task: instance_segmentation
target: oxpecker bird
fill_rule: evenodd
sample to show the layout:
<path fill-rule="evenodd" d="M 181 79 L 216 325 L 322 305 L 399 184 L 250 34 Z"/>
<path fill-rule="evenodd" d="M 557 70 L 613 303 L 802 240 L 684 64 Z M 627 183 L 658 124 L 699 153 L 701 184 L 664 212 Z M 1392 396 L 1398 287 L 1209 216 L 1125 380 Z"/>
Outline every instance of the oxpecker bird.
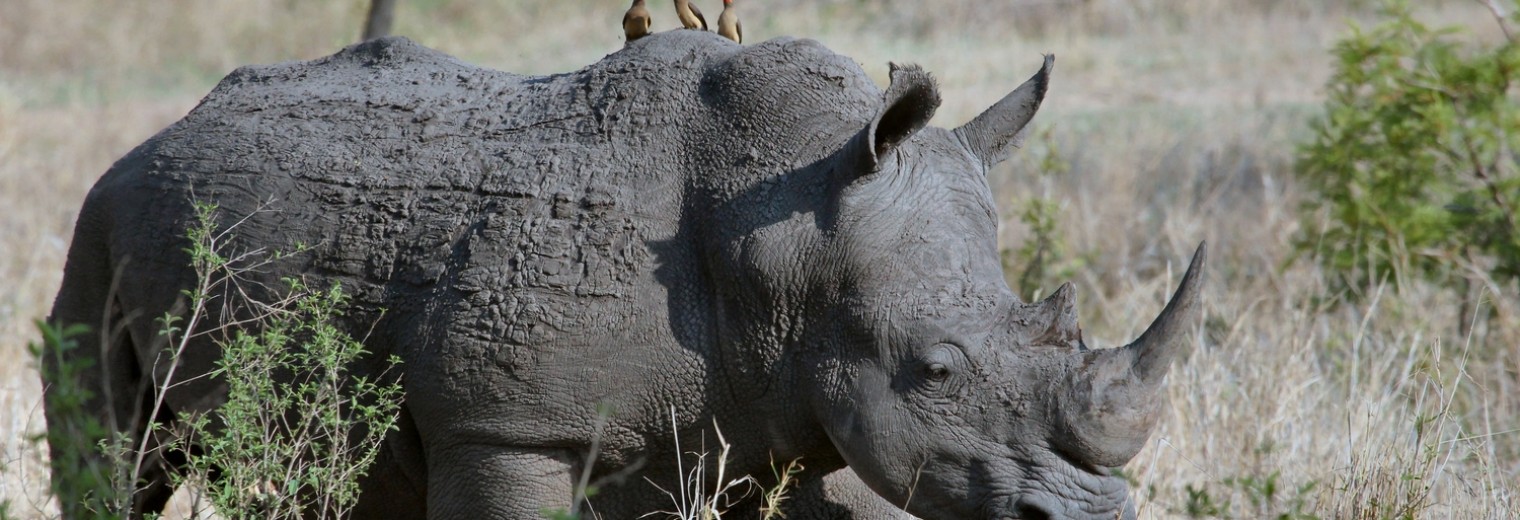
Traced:
<path fill-rule="evenodd" d="M 708 26 L 700 10 L 688 0 L 674 0 L 674 2 L 678 16 L 684 28 L 689 29 L 694 29 L 707 30 Z"/>
<path fill-rule="evenodd" d="M 624 29 L 627 42 L 632 42 L 650 34 L 650 28 L 652 23 L 650 13 L 645 5 L 645 0 L 634 0 L 631 6 L 625 14 L 622 24 Z"/>
<path fill-rule="evenodd" d="M 718 20 L 718 34 L 734 41 L 742 44 L 742 28 L 734 4 L 734 0 L 723 0 L 724 7 Z"/>

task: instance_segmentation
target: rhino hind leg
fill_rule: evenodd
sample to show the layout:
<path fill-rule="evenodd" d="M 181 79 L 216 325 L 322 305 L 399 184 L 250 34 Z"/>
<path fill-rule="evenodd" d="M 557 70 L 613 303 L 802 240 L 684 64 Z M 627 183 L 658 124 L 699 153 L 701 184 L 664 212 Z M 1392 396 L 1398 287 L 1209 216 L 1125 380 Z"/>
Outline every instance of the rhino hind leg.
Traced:
<path fill-rule="evenodd" d="M 77 233 L 69 255 L 62 286 L 48 321 L 60 329 L 82 324 L 90 330 L 72 337 L 76 347 L 64 351 L 52 346 L 40 353 L 44 390 L 44 412 L 47 419 L 53 486 L 64 519 L 92 518 L 101 514 L 96 507 L 115 507 L 111 504 L 87 504 L 93 495 L 98 502 L 98 486 L 109 485 L 114 473 L 112 463 L 99 449 L 103 432 L 122 432 L 132 451 L 141 446 L 152 404 L 151 384 L 137 358 L 136 345 L 126 326 L 131 317 L 124 314 L 115 290 L 120 273 L 112 268 L 105 250 L 84 233 Z M 170 474 L 184 465 L 184 455 L 165 453 L 157 439 L 149 439 L 131 500 L 133 518 L 160 511 L 174 494 Z M 159 412 L 160 419 L 174 415 L 166 407 Z"/>
<path fill-rule="evenodd" d="M 411 413 L 404 403 L 397 419 L 397 428 L 389 433 L 381 447 L 376 459 L 360 480 L 360 494 L 351 516 L 357 519 L 380 518 L 399 520 L 415 519 L 420 520 L 427 518 L 426 503 L 426 462 L 422 454 L 421 440 Z"/>

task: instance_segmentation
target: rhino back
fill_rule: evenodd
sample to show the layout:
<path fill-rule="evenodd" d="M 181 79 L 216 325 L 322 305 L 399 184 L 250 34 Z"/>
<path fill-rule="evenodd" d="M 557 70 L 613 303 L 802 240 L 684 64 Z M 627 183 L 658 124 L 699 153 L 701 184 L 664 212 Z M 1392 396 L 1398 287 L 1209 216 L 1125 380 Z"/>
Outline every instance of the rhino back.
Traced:
<path fill-rule="evenodd" d="M 540 435 L 510 421 L 511 414 L 533 409 L 567 437 L 542 442 L 576 441 L 591 425 L 587 405 L 614 396 L 622 412 L 655 418 L 614 423 L 627 435 L 608 442 L 634 448 L 647 432 L 659 432 L 670 402 L 697 413 L 720 405 L 714 364 L 765 360 L 718 359 L 713 349 L 713 278 L 701 238 L 729 237 L 817 203 L 815 191 L 788 185 L 787 172 L 821 159 L 867 120 L 879 93 L 853 62 L 807 40 L 776 40 L 744 49 L 695 30 L 651 36 L 582 70 L 552 76 L 527 77 L 474 67 L 401 38 L 374 40 L 315 61 L 243 68 L 230 75 L 189 115 L 119 161 L 92 192 L 89 213 L 106 213 L 113 258 L 133 258 L 143 274 L 122 291 L 153 316 L 166 311 L 190 279 L 181 236 L 192 217 L 191 200 L 215 201 L 238 250 L 288 250 L 301 243 L 311 248 L 258 273 L 264 286 L 279 287 L 279 277 L 299 275 L 316 287 L 339 280 L 353 296 L 353 332 L 369 336 L 371 349 L 405 357 L 410 401 L 455 428 L 515 440 Z M 714 214 L 743 216 L 737 205 L 754 205 L 749 221 L 713 222 Z"/>
<path fill-rule="evenodd" d="M 548 77 L 527 77 L 474 67 L 404 39 L 394 38 L 358 45 L 321 60 L 240 69 L 229 76 L 186 117 L 118 163 L 97 188 L 118 201 L 117 223 L 142 231 L 115 233 L 121 252 L 152 256 L 167 230 L 182 231 L 190 199 L 216 202 L 229 223 L 239 221 L 234 237 L 249 247 L 288 249 L 302 243 L 313 247 L 308 262 L 288 269 L 340 278 L 361 292 L 436 291 L 441 281 L 465 298 L 497 299 L 514 290 L 583 298 L 627 296 L 650 254 L 642 243 L 671 236 L 679 213 L 683 171 L 667 157 L 679 150 L 683 129 L 669 105 L 692 93 L 697 72 L 649 61 L 609 59 L 580 71 Z"/>

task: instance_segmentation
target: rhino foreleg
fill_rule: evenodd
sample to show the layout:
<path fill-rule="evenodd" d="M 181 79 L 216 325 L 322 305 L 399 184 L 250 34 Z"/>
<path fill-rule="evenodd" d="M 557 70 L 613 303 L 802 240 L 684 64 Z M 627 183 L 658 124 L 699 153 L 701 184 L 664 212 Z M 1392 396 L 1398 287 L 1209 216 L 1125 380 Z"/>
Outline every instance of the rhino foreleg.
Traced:
<path fill-rule="evenodd" d="M 805 479 L 783 505 L 782 510 L 791 518 L 842 520 L 914 520 L 915 518 L 873 492 L 847 467 L 817 478 Z"/>
<path fill-rule="evenodd" d="M 571 509 L 574 492 L 574 455 L 570 450 L 503 447 L 478 444 L 458 444 L 428 451 L 428 515 L 429 520 L 496 518 L 541 518 L 544 511 L 567 511 Z"/>

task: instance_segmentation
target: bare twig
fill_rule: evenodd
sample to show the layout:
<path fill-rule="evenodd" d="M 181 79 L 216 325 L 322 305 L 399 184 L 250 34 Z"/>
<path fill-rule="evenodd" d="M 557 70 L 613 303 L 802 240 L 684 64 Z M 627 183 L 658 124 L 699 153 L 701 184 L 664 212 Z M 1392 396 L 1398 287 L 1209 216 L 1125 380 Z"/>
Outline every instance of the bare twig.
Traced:
<path fill-rule="evenodd" d="M 1503 8 L 1499 6 L 1497 0 L 1478 0 L 1487 7 L 1494 16 L 1501 30 L 1509 42 L 1514 43 L 1515 39 L 1511 30 L 1508 24 L 1508 15 L 1503 12 Z"/>
<path fill-rule="evenodd" d="M 582 506 L 586 502 L 590 479 L 594 463 L 598 456 L 603 433 L 611 414 L 610 407 L 598 406 L 597 418 L 594 426 L 594 430 L 586 460 L 574 491 L 574 500 L 569 511 L 571 518 L 580 518 Z"/>

